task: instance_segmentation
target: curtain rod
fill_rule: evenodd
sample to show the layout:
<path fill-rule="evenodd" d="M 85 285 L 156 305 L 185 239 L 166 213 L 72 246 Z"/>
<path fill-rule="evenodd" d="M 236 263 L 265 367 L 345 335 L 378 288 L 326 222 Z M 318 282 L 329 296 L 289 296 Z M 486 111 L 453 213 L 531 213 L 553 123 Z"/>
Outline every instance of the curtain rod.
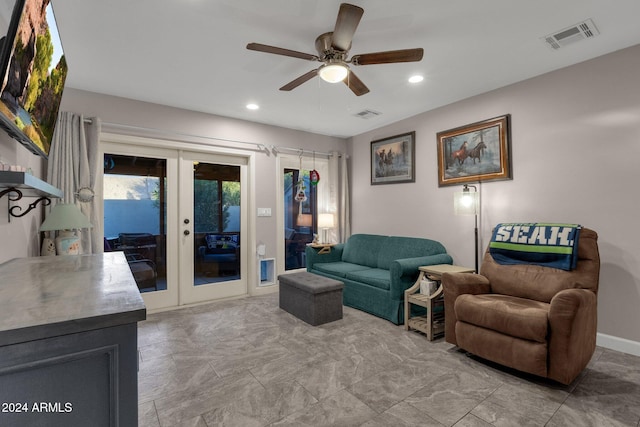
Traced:
<path fill-rule="evenodd" d="M 252 151 L 265 152 L 268 156 L 271 152 L 275 155 L 286 152 L 303 156 L 313 156 L 330 157 L 332 153 L 322 152 L 300 148 L 272 145 L 267 146 L 261 143 L 246 141 L 221 138 L 191 134 L 145 127 L 106 122 L 102 122 L 102 125 L 109 128 L 114 128 L 127 129 L 161 134 L 169 136 L 179 137 L 196 138 L 204 139 L 210 141 L 216 141 L 240 144 L 250 145 L 254 147 L 251 149 L 240 147 L 231 147 Z M 93 118 L 84 118 L 84 124 L 93 124 Z M 213 145 L 215 146 L 229 148 L 228 146 Z M 338 152 L 339 157 L 344 154 Z M 212 144 L 202 144 L 210 146 Z"/>

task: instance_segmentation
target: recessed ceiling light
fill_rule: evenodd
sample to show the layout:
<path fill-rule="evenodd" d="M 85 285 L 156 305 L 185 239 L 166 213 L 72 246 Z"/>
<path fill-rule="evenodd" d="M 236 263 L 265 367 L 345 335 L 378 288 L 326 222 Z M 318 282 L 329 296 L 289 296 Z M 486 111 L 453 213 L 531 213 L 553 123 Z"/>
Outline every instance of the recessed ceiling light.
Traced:
<path fill-rule="evenodd" d="M 413 76 L 412 76 L 407 80 L 411 83 L 418 83 L 422 81 L 423 81 L 424 77 L 420 75 L 415 75 Z"/>
<path fill-rule="evenodd" d="M 250 103 L 246 105 L 246 108 L 250 110 L 258 110 L 260 108 L 259 105 L 258 105 L 254 103 Z"/>

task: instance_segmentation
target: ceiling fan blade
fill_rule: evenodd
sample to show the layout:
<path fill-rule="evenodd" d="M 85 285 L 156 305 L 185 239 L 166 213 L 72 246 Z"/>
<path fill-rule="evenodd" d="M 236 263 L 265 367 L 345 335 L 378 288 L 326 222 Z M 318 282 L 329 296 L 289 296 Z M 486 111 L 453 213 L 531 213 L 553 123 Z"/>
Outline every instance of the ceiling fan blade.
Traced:
<path fill-rule="evenodd" d="M 421 60 L 424 52 L 422 48 L 417 48 L 415 49 L 408 49 L 371 53 L 358 55 L 354 55 L 351 59 L 351 63 L 355 65 L 365 65 L 389 63 L 410 62 L 416 62 Z"/>
<path fill-rule="evenodd" d="M 308 60 L 320 60 L 317 56 L 305 53 L 282 48 L 267 45 L 256 43 L 249 43 L 246 47 L 247 49 L 257 51 L 291 57 Z"/>
<path fill-rule="evenodd" d="M 294 89 L 312 78 L 317 75 L 317 69 L 310 71 L 288 83 L 279 89 L 282 91 L 290 91 Z"/>
<path fill-rule="evenodd" d="M 340 7 L 333 33 L 332 38 L 332 47 L 337 50 L 343 51 L 347 51 L 350 49 L 353 36 L 364 12 L 362 8 L 351 4 L 343 3 Z"/>
<path fill-rule="evenodd" d="M 360 96 L 365 94 L 369 92 L 369 88 L 356 76 L 354 72 L 350 70 L 348 76 L 343 80 L 346 85 L 351 89 L 356 96 Z"/>

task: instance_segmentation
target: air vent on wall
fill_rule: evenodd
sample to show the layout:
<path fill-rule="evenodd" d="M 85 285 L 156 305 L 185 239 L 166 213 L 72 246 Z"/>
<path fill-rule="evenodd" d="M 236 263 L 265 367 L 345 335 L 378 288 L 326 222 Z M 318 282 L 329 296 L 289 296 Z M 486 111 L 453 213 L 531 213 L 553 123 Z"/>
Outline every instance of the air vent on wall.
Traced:
<path fill-rule="evenodd" d="M 599 35 L 599 32 L 595 25 L 591 19 L 587 19 L 587 20 L 546 36 L 543 39 L 549 46 L 555 50 L 570 44 Z"/>
<path fill-rule="evenodd" d="M 364 119 L 368 119 L 377 116 L 381 115 L 382 113 L 375 111 L 367 109 L 364 110 L 353 115 L 355 116 Z"/>

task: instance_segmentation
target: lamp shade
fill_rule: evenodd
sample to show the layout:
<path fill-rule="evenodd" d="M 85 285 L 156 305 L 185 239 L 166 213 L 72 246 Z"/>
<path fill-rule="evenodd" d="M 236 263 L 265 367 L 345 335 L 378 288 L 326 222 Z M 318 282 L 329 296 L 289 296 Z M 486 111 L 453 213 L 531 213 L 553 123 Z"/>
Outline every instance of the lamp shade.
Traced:
<path fill-rule="evenodd" d="M 299 214 L 297 217 L 297 225 L 300 227 L 311 227 L 312 223 L 312 215 L 310 214 Z"/>
<path fill-rule="evenodd" d="M 470 192 L 468 189 L 465 191 L 454 193 L 454 213 L 457 215 L 476 215 L 478 208 L 478 201 L 479 201 L 477 192 Z"/>
<path fill-rule="evenodd" d="M 337 63 L 330 63 L 320 67 L 318 72 L 321 78 L 325 81 L 331 83 L 337 83 L 344 80 L 347 76 L 349 71 L 345 65 Z"/>
<path fill-rule="evenodd" d="M 318 228 L 333 228 L 334 226 L 334 215 L 331 213 L 322 213 L 318 215 Z"/>
<path fill-rule="evenodd" d="M 51 211 L 46 217 L 39 230 L 42 231 L 69 230 L 87 228 L 93 228 L 87 217 L 86 217 L 75 204 L 56 204 Z"/>

